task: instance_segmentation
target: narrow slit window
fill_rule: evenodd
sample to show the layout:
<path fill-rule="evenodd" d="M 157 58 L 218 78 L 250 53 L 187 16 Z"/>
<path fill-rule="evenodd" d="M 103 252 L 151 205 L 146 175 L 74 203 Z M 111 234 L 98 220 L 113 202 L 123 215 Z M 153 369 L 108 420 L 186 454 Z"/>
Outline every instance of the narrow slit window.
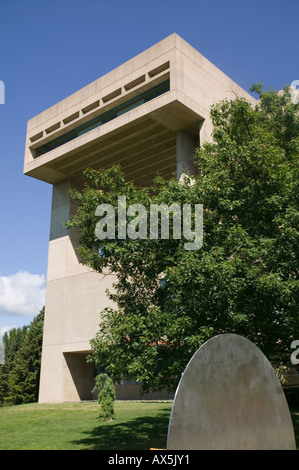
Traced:
<path fill-rule="evenodd" d="M 134 88 L 145 81 L 145 75 L 142 75 L 142 76 L 130 82 L 124 86 L 125 90 L 126 91 L 130 90 Z"/>
<path fill-rule="evenodd" d="M 89 105 L 82 109 L 83 114 L 85 114 L 98 107 L 99 107 L 100 103 L 100 101 L 98 100 L 93 103 Z"/>
<path fill-rule="evenodd" d="M 103 102 L 106 103 L 110 101 L 120 95 L 121 95 L 121 88 L 118 89 L 102 98 Z"/>
<path fill-rule="evenodd" d="M 49 134 L 60 128 L 61 123 L 59 122 L 55 124 L 46 129 L 46 133 Z"/>
<path fill-rule="evenodd" d="M 151 78 L 159 74 L 168 69 L 169 69 L 170 65 L 170 62 L 169 61 L 148 72 L 149 77 Z"/>
<path fill-rule="evenodd" d="M 34 136 L 33 135 L 30 139 L 31 143 L 32 143 L 38 140 L 43 137 L 43 131 L 40 132 Z"/>
<path fill-rule="evenodd" d="M 80 114 L 79 111 L 69 116 L 62 121 L 64 122 L 62 123 L 67 124 L 78 118 Z"/>
<path fill-rule="evenodd" d="M 34 150 L 34 159 L 66 143 L 71 141 L 79 136 L 83 135 L 92 130 L 124 114 L 137 107 L 154 99 L 170 90 L 170 80 L 167 79 L 153 87 L 140 93 L 136 96 L 91 119 L 49 142 L 46 143 Z"/>

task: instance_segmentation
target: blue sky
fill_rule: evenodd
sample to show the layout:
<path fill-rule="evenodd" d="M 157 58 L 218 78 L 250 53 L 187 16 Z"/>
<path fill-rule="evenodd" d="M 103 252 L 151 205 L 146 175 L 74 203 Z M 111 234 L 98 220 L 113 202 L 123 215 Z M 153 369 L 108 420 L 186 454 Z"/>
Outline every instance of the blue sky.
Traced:
<path fill-rule="evenodd" d="M 5 85 L 5 104 L 0 104 L 0 157 L 1 161 L 0 184 L 0 213 L 1 217 L 0 244 L 0 334 L 9 327 L 27 325 L 39 311 L 44 302 L 52 189 L 50 185 L 23 175 L 24 148 L 27 122 L 30 118 L 113 69 L 172 33 L 176 32 L 248 92 L 252 82 L 263 81 L 266 87 L 280 89 L 299 78 L 298 61 L 298 0 L 279 1 L 275 0 L 229 0 L 225 1 L 217 0 L 109 0 L 59 0 L 0 0 L 0 79 Z"/>

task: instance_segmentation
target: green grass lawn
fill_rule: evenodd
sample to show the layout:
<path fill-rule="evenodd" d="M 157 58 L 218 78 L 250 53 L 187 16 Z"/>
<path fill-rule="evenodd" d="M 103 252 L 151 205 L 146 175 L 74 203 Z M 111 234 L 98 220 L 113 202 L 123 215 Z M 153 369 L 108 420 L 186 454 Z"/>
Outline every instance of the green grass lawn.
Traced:
<path fill-rule="evenodd" d="M 67 403 L 51 405 L 37 404 L 20 405 L 0 408 L 0 450 L 135 450 L 148 450 L 152 448 L 165 448 L 166 444 L 168 425 L 172 402 L 146 402 L 116 401 L 115 405 L 116 417 L 114 421 L 102 423 L 97 419 L 99 406 L 96 402 Z"/>
<path fill-rule="evenodd" d="M 162 449 L 166 447 L 168 425 L 172 402 L 146 402 L 116 401 L 115 408 L 117 417 L 114 421 L 102 423 L 98 421 L 98 404 L 94 402 L 68 403 L 51 405 L 37 404 L 22 405 L 0 408 L 0 450 L 136 450 L 148 450 L 152 448 Z M 291 409 L 297 444 L 299 450 L 299 407 Z"/>

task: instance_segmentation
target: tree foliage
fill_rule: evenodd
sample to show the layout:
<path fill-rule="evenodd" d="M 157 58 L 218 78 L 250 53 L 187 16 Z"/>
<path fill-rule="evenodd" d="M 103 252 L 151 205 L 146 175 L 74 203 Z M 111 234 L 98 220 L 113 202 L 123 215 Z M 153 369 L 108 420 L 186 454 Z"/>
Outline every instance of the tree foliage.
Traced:
<path fill-rule="evenodd" d="M 251 87 L 260 97 L 256 107 L 239 97 L 232 101 L 225 100 L 211 107 L 211 117 L 213 124 L 213 142 L 204 144 L 196 151 L 195 160 L 200 172 L 191 185 L 188 176 L 182 185 L 175 177 L 167 181 L 157 177 L 151 188 L 139 188 L 126 180 L 119 167 L 98 171 L 89 169 L 85 172 L 86 184 L 83 191 L 73 191 L 73 198 L 78 202 L 78 211 L 66 225 L 80 232 L 80 246 L 78 250 L 82 262 L 99 272 L 104 272 L 107 267 L 117 275 L 114 290 L 108 294 L 116 306 L 101 312 L 101 321 L 97 335 L 91 342 L 94 360 L 103 366 L 115 381 L 124 376 L 142 381 L 144 390 L 169 388 L 174 390 L 186 365 L 199 346 L 210 337 L 227 332 L 241 334 L 256 343 L 268 357 L 277 354 L 289 353 L 291 341 L 299 335 L 298 308 L 298 180 L 299 128 L 298 105 L 292 104 L 288 88 L 282 92 L 264 91 L 260 83 Z M 199 250 L 189 251 L 184 249 L 184 239 L 118 239 L 117 230 L 115 239 L 99 240 L 95 235 L 95 227 L 98 219 L 94 211 L 99 204 L 110 203 L 117 209 L 118 195 L 126 195 L 128 205 L 136 203 L 142 204 L 149 210 L 150 204 L 204 204 L 204 226 L 203 247 Z"/>
<path fill-rule="evenodd" d="M 1 365 L 4 361 L 4 345 L 3 341 L 0 341 L 0 363 Z"/>
<path fill-rule="evenodd" d="M 96 376 L 95 385 L 93 391 L 99 391 L 98 398 L 99 406 L 100 404 L 99 417 L 100 421 L 107 421 L 111 420 L 115 418 L 114 403 L 116 395 L 115 394 L 115 386 L 112 379 L 105 373 L 103 373 Z"/>
<path fill-rule="evenodd" d="M 9 379 L 10 374 L 14 367 L 14 360 L 17 353 L 20 348 L 27 330 L 27 326 L 20 328 L 12 328 L 9 332 L 5 332 L 3 336 L 4 352 L 4 363 L 0 365 L 0 404 L 6 403 L 9 392 L 10 394 Z"/>
<path fill-rule="evenodd" d="M 44 307 L 29 325 L 22 328 L 14 328 L 4 335 L 3 340 L 5 347 L 5 359 L 3 364 L 0 369 L 0 404 L 13 404 L 28 403 L 37 401 L 38 397 L 40 370 L 43 328 L 44 312 Z"/>

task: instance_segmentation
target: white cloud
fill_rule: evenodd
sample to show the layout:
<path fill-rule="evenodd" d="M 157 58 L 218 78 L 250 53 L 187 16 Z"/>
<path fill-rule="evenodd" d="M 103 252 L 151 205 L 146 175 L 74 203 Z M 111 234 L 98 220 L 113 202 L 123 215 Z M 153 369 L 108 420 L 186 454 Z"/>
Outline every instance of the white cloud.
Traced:
<path fill-rule="evenodd" d="M 32 274 L 26 271 L 20 271 L 15 274 L 6 276 L 0 276 L 0 309 L 1 313 L 5 313 L 17 315 L 29 316 L 33 316 L 37 315 L 43 306 L 45 301 L 45 293 L 46 289 L 45 284 L 45 276 L 43 275 Z"/>
<path fill-rule="evenodd" d="M 9 325 L 11 326 L 6 326 L 0 327 L 0 341 L 4 334 L 11 330 L 11 329 L 16 328 L 18 328 L 14 325 Z"/>

